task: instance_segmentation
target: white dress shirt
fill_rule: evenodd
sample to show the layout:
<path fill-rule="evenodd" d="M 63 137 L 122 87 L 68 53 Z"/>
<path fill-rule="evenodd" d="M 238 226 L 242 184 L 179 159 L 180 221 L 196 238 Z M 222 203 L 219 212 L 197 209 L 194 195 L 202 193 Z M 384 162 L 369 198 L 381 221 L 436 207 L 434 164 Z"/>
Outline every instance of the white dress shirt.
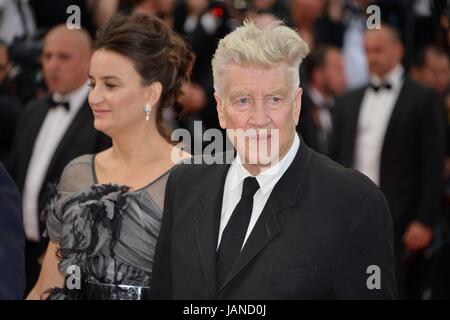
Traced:
<path fill-rule="evenodd" d="M 376 76 L 371 76 L 371 83 L 378 85 L 384 82 L 388 83 L 393 87 L 389 90 L 381 89 L 376 92 L 369 86 L 366 91 L 363 98 L 358 120 L 355 147 L 355 158 L 354 167 L 361 172 L 369 177 L 375 184 L 379 185 L 380 179 L 380 170 L 381 154 L 384 142 L 385 135 L 390 118 L 399 94 L 403 84 L 403 76 L 404 70 L 401 65 L 398 65 L 387 74 L 383 80 Z"/>
<path fill-rule="evenodd" d="M 263 210 L 270 195 L 273 189 L 279 180 L 290 166 L 296 155 L 300 145 L 300 140 L 296 132 L 292 145 L 284 157 L 275 165 L 255 176 L 259 184 L 260 188 L 255 194 L 253 200 L 253 205 L 252 214 L 244 241 L 241 248 L 242 249 Z M 241 160 L 238 155 L 233 161 L 227 174 L 225 182 L 224 189 L 219 233 L 217 245 L 218 250 L 223 232 L 234 210 L 241 198 L 243 182 L 246 177 L 252 176 L 244 167 Z"/>
<path fill-rule="evenodd" d="M 309 86 L 308 92 L 312 101 L 318 110 L 318 114 L 321 127 L 327 133 L 331 132 L 332 128 L 332 118 L 330 109 L 326 105 L 334 101 L 327 101 L 325 97 L 313 86 Z"/>
<path fill-rule="evenodd" d="M 62 107 L 50 108 L 37 135 L 32 154 L 27 171 L 23 193 L 23 220 L 25 233 L 28 240 L 38 242 L 40 238 L 38 203 L 40 190 L 42 189 L 49 165 L 61 140 L 78 112 L 85 102 L 89 92 L 88 81 L 83 86 L 65 96 L 56 93 L 52 94 L 55 101 L 66 101 L 70 103 L 70 109 L 66 110 Z"/>

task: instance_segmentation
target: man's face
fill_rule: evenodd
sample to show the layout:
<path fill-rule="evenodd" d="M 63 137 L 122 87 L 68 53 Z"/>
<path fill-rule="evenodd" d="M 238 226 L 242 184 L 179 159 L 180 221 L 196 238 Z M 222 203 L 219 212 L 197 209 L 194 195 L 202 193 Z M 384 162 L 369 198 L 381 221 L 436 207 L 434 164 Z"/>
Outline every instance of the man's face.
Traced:
<path fill-rule="evenodd" d="M 328 91 L 330 95 L 334 96 L 338 96 L 343 94 L 346 88 L 347 82 L 345 71 L 344 60 L 340 52 L 336 50 L 330 50 L 326 56 L 326 62 L 323 68 L 323 87 Z"/>
<path fill-rule="evenodd" d="M 45 39 L 42 57 L 42 62 L 45 80 L 50 91 L 62 94 L 66 94 L 80 87 L 87 79 L 89 68 L 90 53 L 88 48 L 84 42 L 79 40 L 79 35 L 73 34 L 71 36 L 69 32 L 51 34 Z"/>
<path fill-rule="evenodd" d="M 216 95 L 217 106 L 220 124 L 222 128 L 226 129 L 229 137 L 243 161 L 253 164 L 257 167 L 270 166 L 285 155 L 292 143 L 300 112 L 301 89 L 297 88 L 293 91 L 290 75 L 286 64 L 281 64 L 274 68 L 269 69 L 256 65 L 244 66 L 231 63 L 223 75 L 223 97 Z M 241 134 L 233 135 L 229 129 L 241 129 L 246 133 L 243 139 Z M 256 149 L 250 147 L 256 143 L 260 147 Z M 269 163 L 265 158 L 264 153 L 270 157 Z M 256 164 L 251 158 L 255 159 L 255 152 L 257 156 Z"/>
<path fill-rule="evenodd" d="M 400 43 L 394 40 L 393 36 L 385 28 L 380 30 L 367 31 L 364 37 L 364 44 L 370 73 L 381 77 L 385 76 L 390 71 L 401 61 L 403 51 Z"/>
<path fill-rule="evenodd" d="M 426 56 L 426 61 L 425 65 L 423 69 L 423 77 L 426 84 L 433 88 L 437 92 L 440 94 L 444 94 L 449 85 L 450 77 L 450 66 L 448 57 L 430 52 Z"/>

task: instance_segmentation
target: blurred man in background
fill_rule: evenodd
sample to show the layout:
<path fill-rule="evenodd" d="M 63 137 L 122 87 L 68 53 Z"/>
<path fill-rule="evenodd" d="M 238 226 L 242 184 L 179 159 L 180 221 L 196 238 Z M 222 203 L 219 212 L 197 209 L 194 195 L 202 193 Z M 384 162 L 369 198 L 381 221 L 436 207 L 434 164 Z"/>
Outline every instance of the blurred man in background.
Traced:
<path fill-rule="evenodd" d="M 450 78 L 450 65 L 448 52 L 439 47 L 433 46 L 427 46 L 418 52 L 411 71 L 411 75 L 415 80 L 432 89 L 440 96 L 442 111 L 447 116 L 442 118 L 447 130 L 446 136 L 447 140 L 443 177 L 445 185 L 443 189 L 442 214 L 435 229 L 436 236 L 433 239 L 433 245 L 427 258 L 428 283 L 430 288 L 430 297 L 438 299 L 450 299 L 450 275 L 447 274 L 450 267 L 450 179 L 450 92 L 449 88 Z"/>
<path fill-rule="evenodd" d="M 43 70 L 46 83 L 52 95 L 29 104 L 21 117 L 17 128 L 9 165 L 9 171 L 21 191 L 23 199 L 23 205 L 24 225 L 26 237 L 26 254 L 27 292 L 36 281 L 40 268 L 39 259 L 46 248 L 46 241 L 42 241 L 41 236 L 43 229 L 39 221 L 39 215 L 45 204 L 47 196 L 47 187 L 50 182 L 56 182 L 61 175 L 62 171 L 66 164 L 79 155 L 98 152 L 110 146 L 110 139 L 94 129 L 93 124 L 93 115 L 87 101 L 89 90 L 87 81 L 91 54 L 91 38 L 85 30 L 68 30 L 64 24 L 50 30 L 45 38 L 42 59 Z"/>
<path fill-rule="evenodd" d="M 332 155 L 337 161 L 348 167 L 356 168 L 374 181 L 385 194 L 393 216 L 394 224 L 394 242 L 397 258 L 397 266 L 400 298 L 422 298 L 419 266 L 423 252 L 430 244 L 433 236 L 432 231 L 440 209 L 441 176 L 445 142 L 442 114 L 438 98 L 434 92 L 418 84 L 407 76 L 401 64 L 403 53 L 403 47 L 398 34 L 394 28 L 383 24 L 382 29 L 368 30 L 363 37 L 370 73 L 370 85 L 348 93 L 336 101 L 334 113 L 334 143 Z"/>
<path fill-rule="evenodd" d="M 328 155 L 332 128 L 332 123 L 331 110 L 333 107 L 335 97 L 343 94 L 346 87 L 346 81 L 344 61 L 343 57 L 339 49 L 329 46 L 320 46 L 311 53 L 306 60 L 308 80 L 307 85 L 302 96 L 302 107 L 298 129 L 308 146 L 321 153 Z"/>

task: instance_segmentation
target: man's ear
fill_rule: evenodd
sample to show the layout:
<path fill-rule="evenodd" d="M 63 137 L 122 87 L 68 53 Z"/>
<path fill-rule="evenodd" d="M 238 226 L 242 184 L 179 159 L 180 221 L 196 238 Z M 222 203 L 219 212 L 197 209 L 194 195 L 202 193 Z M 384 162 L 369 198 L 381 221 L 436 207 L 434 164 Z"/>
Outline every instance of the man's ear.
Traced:
<path fill-rule="evenodd" d="M 224 111 L 224 106 L 220 97 L 217 93 L 214 93 L 214 97 L 216 101 L 216 104 L 219 122 L 220 126 L 222 129 L 226 129 L 226 119 Z"/>
<path fill-rule="evenodd" d="M 401 60 L 402 59 L 404 55 L 405 49 L 402 43 L 397 43 L 396 48 L 398 59 L 399 60 Z"/>
<path fill-rule="evenodd" d="M 159 101 L 162 93 L 162 84 L 159 82 L 152 82 L 148 87 L 148 93 L 147 102 L 148 100 L 151 106 L 155 106 Z"/>
<path fill-rule="evenodd" d="M 294 113 L 294 117 L 296 125 L 298 125 L 301 109 L 301 101 L 303 90 L 303 89 L 299 87 L 299 88 L 296 89 L 295 98 Z"/>
<path fill-rule="evenodd" d="M 86 69 L 88 74 L 90 69 L 91 64 L 91 60 L 93 55 L 94 54 L 90 52 L 85 55 L 87 55 L 83 60 L 83 61 L 80 66 L 81 69 L 82 67 L 85 71 Z M 42 63 L 42 57 L 39 59 L 41 60 L 40 62 Z"/>

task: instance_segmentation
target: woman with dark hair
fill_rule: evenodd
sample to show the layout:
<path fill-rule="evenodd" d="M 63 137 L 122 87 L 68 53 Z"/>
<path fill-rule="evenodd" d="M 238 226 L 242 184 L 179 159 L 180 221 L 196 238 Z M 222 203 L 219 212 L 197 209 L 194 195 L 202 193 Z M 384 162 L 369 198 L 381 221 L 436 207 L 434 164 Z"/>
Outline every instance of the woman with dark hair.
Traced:
<path fill-rule="evenodd" d="M 95 117 L 94 127 L 112 137 L 113 147 L 98 154 L 81 156 L 67 165 L 56 190 L 56 195 L 44 211 L 50 240 L 39 278 L 28 299 L 147 299 L 155 246 L 161 223 L 165 186 L 169 173 L 178 162 L 173 158 L 182 159 L 190 156 L 172 145 L 169 140 L 169 132 L 164 123 L 162 114 L 164 109 L 172 107 L 181 92 L 181 85 L 188 80 L 194 57 L 189 47 L 159 19 L 138 14 L 127 17 L 118 15 L 112 18 L 97 36 L 97 41 L 91 61 L 89 80 L 91 88 L 89 102 Z"/>

